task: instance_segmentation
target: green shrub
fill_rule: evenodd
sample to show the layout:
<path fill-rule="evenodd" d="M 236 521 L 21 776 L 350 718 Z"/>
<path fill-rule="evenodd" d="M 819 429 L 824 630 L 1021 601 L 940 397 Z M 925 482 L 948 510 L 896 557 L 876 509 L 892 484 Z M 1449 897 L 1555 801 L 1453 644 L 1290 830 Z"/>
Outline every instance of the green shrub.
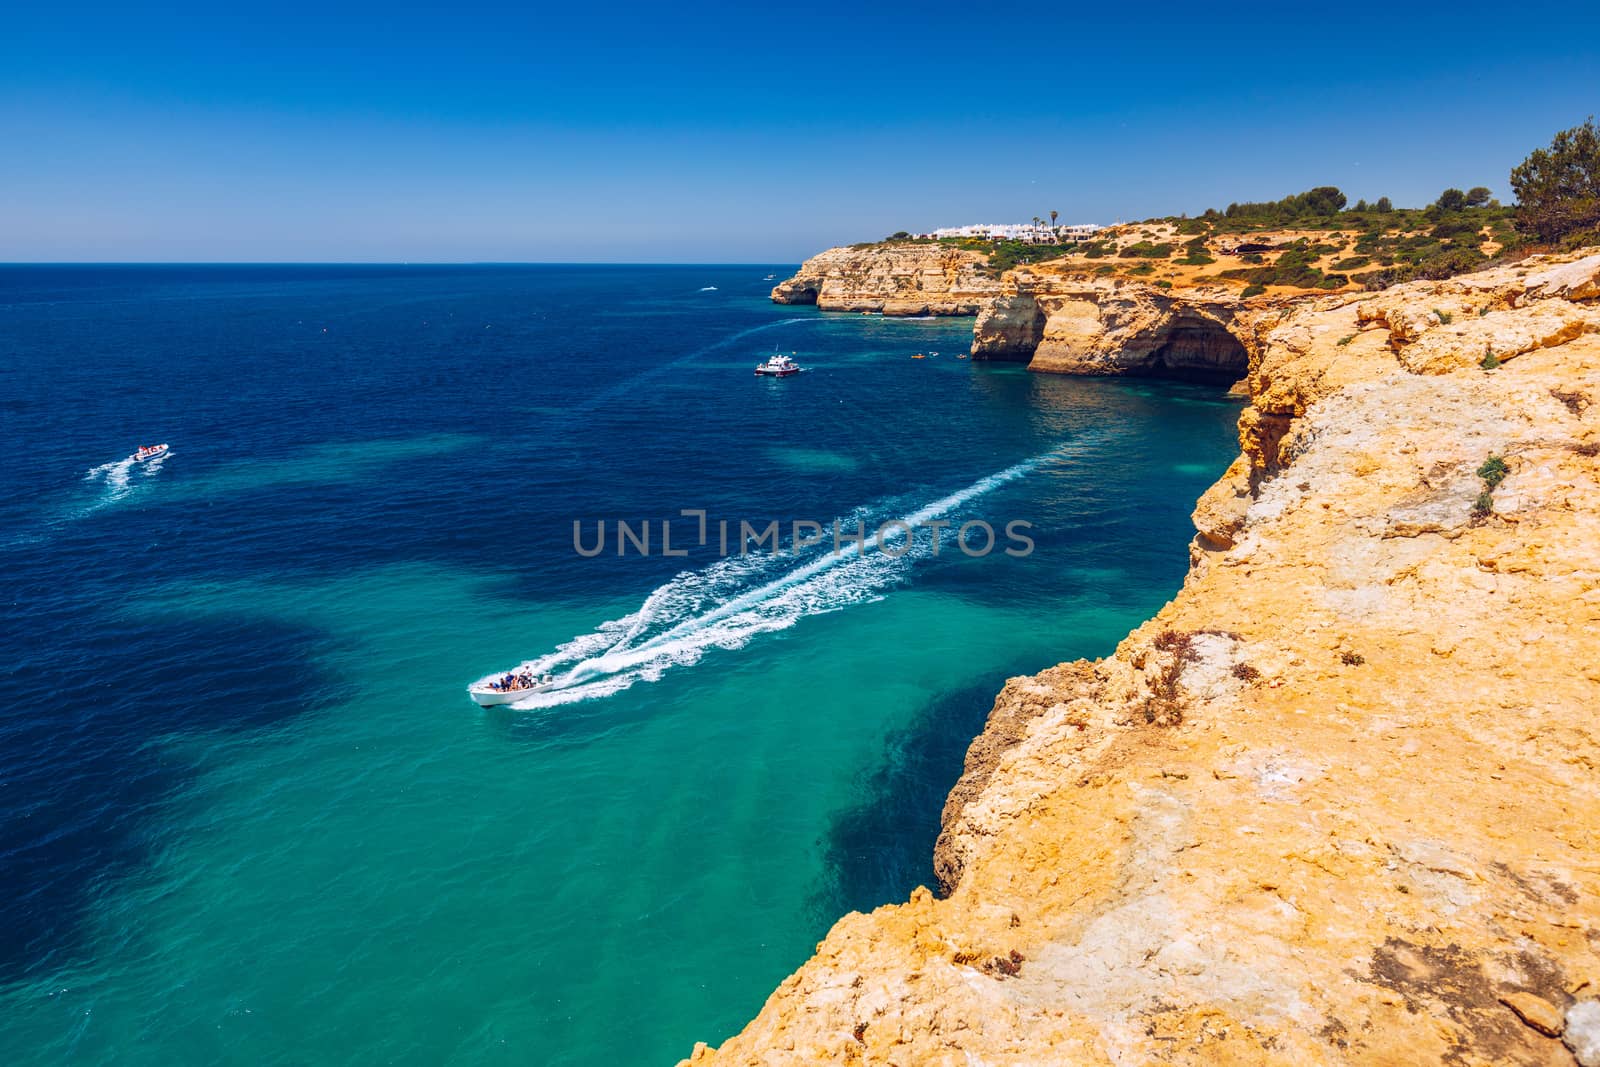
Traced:
<path fill-rule="evenodd" d="M 1495 370 L 1501 366 L 1502 362 L 1499 358 L 1495 356 L 1491 348 L 1486 345 L 1484 356 L 1480 363 L 1481 368 L 1487 371 Z"/>
<path fill-rule="evenodd" d="M 1340 260 L 1333 264 L 1333 269 L 1337 271 L 1347 271 L 1356 270 L 1368 266 L 1371 262 L 1369 257 L 1357 255 Z"/>
<path fill-rule="evenodd" d="M 1351 334 L 1343 337 L 1337 341 L 1337 345 L 1341 347 L 1348 346 L 1356 338 L 1357 334 Z"/>
<path fill-rule="evenodd" d="M 1487 487 L 1491 491 L 1499 485 L 1509 474 L 1509 469 L 1503 458 L 1496 455 L 1490 455 L 1475 473 L 1483 479 Z"/>
<path fill-rule="evenodd" d="M 1140 241 L 1122 248 L 1118 254 L 1122 258 L 1166 259 L 1170 256 L 1175 246 L 1170 243 L 1155 243 L 1148 241 Z"/>
<path fill-rule="evenodd" d="M 1252 283 L 1244 288 L 1241 293 L 1241 297 L 1247 299 L 1262 294 L 1266 292 L 1266 286 L 1256 283 Z"/>
<path fill-rule="evenodd" d="M 1442 325 L 1450 325 L 1453 321 L 1453 314 L 1447 311 L 1435 308 L 1434 313 Z"/>

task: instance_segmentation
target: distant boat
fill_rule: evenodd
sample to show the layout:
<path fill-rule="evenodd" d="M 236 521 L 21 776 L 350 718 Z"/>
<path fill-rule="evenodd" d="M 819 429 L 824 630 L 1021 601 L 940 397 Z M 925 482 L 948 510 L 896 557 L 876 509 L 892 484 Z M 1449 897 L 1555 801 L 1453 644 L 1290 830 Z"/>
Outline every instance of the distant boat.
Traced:
<path fill-rule="evenodd" d="M 769 274 L 762 280 L 775 280 L 776 276 L 775 274 Z"/>
<path fill-rule="evenodd" d="M 489 676 L 468 687 L 469 696 L 478 706 L 490 706 L 512 703 L 533 694 L 553 687 L 553 676 L 547 674 L 540 679 L 526 672 L 508 672 L 507 674 Z"/>
<path fill-rule="evenodd" d="M 800 373 L 802 369 L 789 357 L 778 354 L 775 354 L 769 359 L 755 368 L 755 375 L 760 376 L 784 377 Z"/>
<path fill-rule="evenodd" d="M 717 291 L 718 287 L 714 286 L 707 286 L 702 288 L 698 291 L 704 292 L 713 291 Z"/>
<path fill-rule="evenodd" d="M 169 450 L 169 446 L 164 443 L 150 446 L 140 446 L 130 458 L 135 462 L 144 462 L 165 455 Z"/>

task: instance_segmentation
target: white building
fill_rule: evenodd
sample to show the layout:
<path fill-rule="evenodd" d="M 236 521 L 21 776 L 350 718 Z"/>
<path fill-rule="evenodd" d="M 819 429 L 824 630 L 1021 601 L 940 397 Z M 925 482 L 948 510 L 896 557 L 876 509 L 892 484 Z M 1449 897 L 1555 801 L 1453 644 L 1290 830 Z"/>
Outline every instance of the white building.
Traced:
<path fill-rule="evenodd" d="M 955 238 L 1021 241 L 1027 243 L 1048 244 L 1079 243 L 1091 240 L 1102 227 L 1094 224 L 1083 224 L 1056 226 L 1041 222 L 1037 224 L 1031 222 L 1015 224 L 977 224 L 936 229 L 919 236 L 934 238 Z"/>

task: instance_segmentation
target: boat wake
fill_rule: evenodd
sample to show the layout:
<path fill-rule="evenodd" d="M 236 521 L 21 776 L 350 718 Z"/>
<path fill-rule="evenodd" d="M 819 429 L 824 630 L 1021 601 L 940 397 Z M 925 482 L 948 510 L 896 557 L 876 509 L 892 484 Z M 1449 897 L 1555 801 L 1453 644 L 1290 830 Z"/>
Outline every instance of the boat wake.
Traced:
<path fill-rule="evenodd" d="M 609 696 L 642 681 L 653 683 L 674 667 L 693 665 L 710 649 L 739 649 L 760 635 L 788 629 L 802 619 L 882 598 L 890 588 L 906 580 L 915 561 L 932 554 L 932 532 L 917 527 L 946 517 L 988 493 L 1049 463 L 1068 461 L 1090 441 L 1083 438 L 1072 445 L 1021 462 L 910 511 L 883 504 L 860 508 L 839 520 L 840 529 L 853 532 L 860 521 L 868 532 L 867 548 L 848 541 L 835 553 L 831 536 L 808 557 L 761 553 L 725 559 L 698 571 L 681 573 L 649 594 L 635 612 L 604 624 L 517 668 L 537 676 L 554 675 L 552 685 L 508 706 L 529 710 Z M 890 527 L 883 535 L 887 553 L 871 542 L 872 532 L 897 519 L 913 529 L 908 546 L 904 527 Z M 942 531 L 941 552 L 956 552 L 954 527 Z"/>
<path fill-rule="evenodd" d="M 655 365 L 597 393 L 586 401 L 565 410 L 570 415 L 581 415 L 595 411 L 618 397 L 631 392 L 644 383 L 664 376 L 690 362 L 713 352 L 727 347 L 758 333 L 787 326 L 818 321 L 811 317 L 791 317 L 757 325 L 731 334 L 673 360 Z"/>
<path fill-rule="evenodd" d="M 99 465 L 85 472 L 83 481 L 98 484 L 102 490 L 98 497 L 78 511 L 78 517 L 89 514 L 122 501 L 135 491 L 141 481 L 157 477 L 170 454 L 170 450 L 142 463 L 133 456 Z"/>

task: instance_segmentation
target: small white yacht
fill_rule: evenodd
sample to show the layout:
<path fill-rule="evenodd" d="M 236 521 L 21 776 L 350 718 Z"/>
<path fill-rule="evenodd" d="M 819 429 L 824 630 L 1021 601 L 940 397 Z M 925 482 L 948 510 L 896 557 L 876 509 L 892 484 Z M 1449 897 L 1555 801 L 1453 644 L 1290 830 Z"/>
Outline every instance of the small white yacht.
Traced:
<path fill-rule="evenodd" d="M 535 693 L 551 688 L 554 682 L 553 676 L 548 674 L 538 678 L 525 670 L 489 676 L 469 686 L 468 691 L 473 701 L 480 706 L 488 706 L 512 703 Z"/>
<path fill-rule="evenodd" d="M 800 373 L 802 369 L 790 357 L 779 354 L 775 354 L 763 363 L 756 366 L 755 371 L 756 376 L 763 376 L 784 377 Z"/>
<path fill-rule="evenodd" d="M 166 443 L 148 446 L 140 446 L 131 458 L 136 462 L 144 462 L 165 455 L 170 448 Z"/>

